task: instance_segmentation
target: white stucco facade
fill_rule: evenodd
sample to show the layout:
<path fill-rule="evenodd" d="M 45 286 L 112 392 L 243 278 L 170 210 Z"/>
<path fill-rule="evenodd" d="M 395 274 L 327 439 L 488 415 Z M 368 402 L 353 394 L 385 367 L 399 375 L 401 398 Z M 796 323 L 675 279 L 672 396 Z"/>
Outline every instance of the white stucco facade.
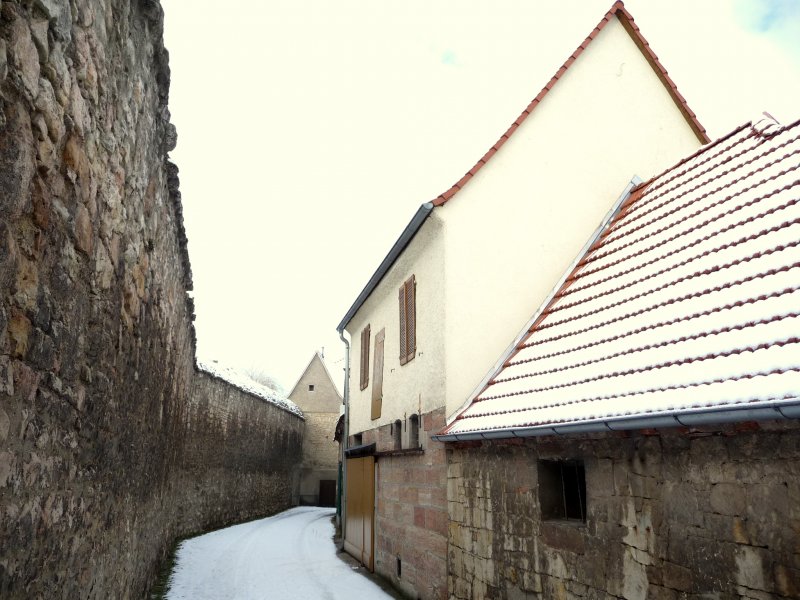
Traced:
<path fill-rule="evenodd" d="M 441 219 L 433 213 L 425 222 L 413 240 L 346 327 L 351 339 L 349 433 L 354 434 L 399 420 L 404 421 L 412 414 L 422 414 L 445 405 L 445 380 L 444 376 L 445 354 L 445 307 L 442 301 L 445 294 L 444 252 L 445 248 Z M 416 354 L 414 359 L 404 365 L 400 364 L 399 300 L 398 292 L 402 284 L 413 274 L 416 281 Z M 385 332 L 382 411 L 379 419 L 371 420 L 371 397 L 374 380 L 374 340 L 382 328 Z M 369 384 L 364 390 L 360 390 L 359 359 L 361 351 L 360 334 L 366 325 L 370 326 Z"/>
<path fill-rule="evenodd" d="M 446 270 L 447 412 L 449 416 L 464 403 L 564 273 L 633 176 L 649 179 L 701 145 L 658 77 L 617 19 L 611 20 L 498 152 L 453 199 L 438 209 L 444 224 L 447 240 Z"/>
<path fill-rule="evenodd" d="M 450 201 L 434 209 L 418 233 L 346 326 L 351 338 L 350 434 L 356 433 L 444 406 L 450 416 L 464 403 L 558 281 L 634 175 L 646 180 L 700 147 L 700 141 L 658 76 L 617 18 L 612 18 L 501 148 Z M 383 406 L 380 419 L 370 420 L 370 387 L 359 390 L 360 331 L 369 323 L 373 340 L 382 327 L 386 329 Z M 398 288 L 412 273 L 417 279 L 417 357 L 407 365 L 399 366 Z"/>

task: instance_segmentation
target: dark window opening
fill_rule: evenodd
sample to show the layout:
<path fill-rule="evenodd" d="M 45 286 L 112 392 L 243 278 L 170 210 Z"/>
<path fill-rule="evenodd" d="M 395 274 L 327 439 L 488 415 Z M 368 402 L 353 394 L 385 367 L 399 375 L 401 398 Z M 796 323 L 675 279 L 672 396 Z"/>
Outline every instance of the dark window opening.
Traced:
<path fill-rule="evenodd" d="M 409 418 L 409 448 L 416 448 L 420 446 L 419 439 L 419 416 L 416 414 L 412 414 Z"/>
<path fill-rule="evenodd" d="M 308 391 L 314 391 L 314 384 L 309 384 L 308 387 Z"/>
<path fill-rule="evenodd" d="M 393 425 L 393 432 L 392 430 L 394 441 L 394 449 L 402 449 L 402 423 L 400 420 L 396 420 Z"/>
<path fill-rule="evenodd" d="M 363 444 L 363 437 L 362 433 L 357 433 L 352 436 L 353 442 L 352 446 L 359 446 Z"/>
<path fill-rule="evenodd" d="M 585 471 L 583 461 L 538 461 L 538 479 L 539 497 L 542 520 L 569 520 L 586 522 L 586 494 Z"/>
<path fill-rule="evenodd" d="M 402 567 L 400 556 L 396 557 L 396 567 L 397 577 L 399 578 L 401 577 Z"/>

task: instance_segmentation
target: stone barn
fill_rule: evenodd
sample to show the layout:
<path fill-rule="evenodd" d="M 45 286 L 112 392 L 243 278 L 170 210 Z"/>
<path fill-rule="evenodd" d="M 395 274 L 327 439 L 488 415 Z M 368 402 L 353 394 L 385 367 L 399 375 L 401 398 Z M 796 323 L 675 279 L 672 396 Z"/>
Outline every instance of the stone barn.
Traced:
<path fill-rule="evenodd" d="M 288 396 L 305 414 L 305 429 L 299 479 L 299 504 L 334 507 L 336 502 L 336 492 L 339 464 L 339 445 L 333 438 L 342 405 L 342 397 L 335 385 L 320 354 L 316 352 Z"/>
<path fill-rule="evenodd" d="M 589 245 L 498 363 L 500 367 L 437 437 L 448 446 L 449 588 L 452 598 L 716 598 L 800 598 L 800 300 L 800 122 L 784 127 L 767 118 L 741 127 L 622 197 Z"/>

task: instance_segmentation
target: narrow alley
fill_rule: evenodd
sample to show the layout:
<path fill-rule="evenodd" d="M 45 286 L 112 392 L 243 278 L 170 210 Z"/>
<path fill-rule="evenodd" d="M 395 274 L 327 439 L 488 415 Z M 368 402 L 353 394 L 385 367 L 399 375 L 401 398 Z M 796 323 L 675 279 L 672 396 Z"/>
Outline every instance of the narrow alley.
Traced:
<path fill-rule="evenodd" d="M 332 600 L 351 598 L 383 600 L 393 598 L 360 572 L 356 567 L 338 557 L 333 540 L 332 508 L 298 507 L 270 517 L 238 525 L 186 540 L 179 548 L 167 598 L 171 600 L 246 600 L 319 599 Z"/>

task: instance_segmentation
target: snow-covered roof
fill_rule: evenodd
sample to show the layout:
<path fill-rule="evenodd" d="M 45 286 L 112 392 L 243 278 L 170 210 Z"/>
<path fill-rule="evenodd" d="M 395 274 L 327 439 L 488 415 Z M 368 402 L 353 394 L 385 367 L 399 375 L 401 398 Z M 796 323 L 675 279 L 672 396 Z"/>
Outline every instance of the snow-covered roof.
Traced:
<path fill-rule="evenodd" d="M 785 408 L 800 404 L 800 122 L 783 128 L 770 119 L 748 123 L 636 189 L 485 386 L 439 435 L 445 440 L 457 435 L 491 437 L 505 431 L 515 435 L 578 431 L 583 424 L 599 424 L 607 429 L 742 409 L 773 411 L 778 418 Z M 743 410 L 731 421 L 753 414 Z"/>
<path fill-rule="evenodd" d="M 287 398 L 276 393 L 269 388 L 260 384 L 252 379 L 246 374 L 231 367 L 222 365 L 213 360 L 197 359 L 197 369 L 220 379 L 243 391 L 258 397 L 281 408 L 297 415 L 303 418 L 303 412 L 296 404 Z"/>

